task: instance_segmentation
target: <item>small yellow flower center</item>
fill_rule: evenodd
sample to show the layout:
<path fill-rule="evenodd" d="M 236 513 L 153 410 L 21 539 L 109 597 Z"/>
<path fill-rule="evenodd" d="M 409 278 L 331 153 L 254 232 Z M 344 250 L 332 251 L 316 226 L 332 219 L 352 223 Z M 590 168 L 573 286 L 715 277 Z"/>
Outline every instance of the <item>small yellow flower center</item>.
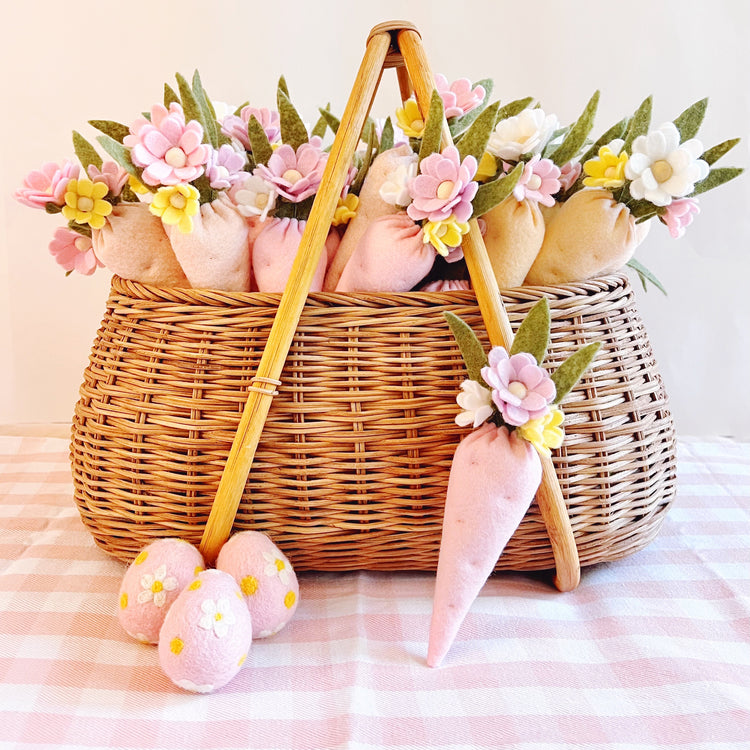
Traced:
<path fill-rule="evenodd" d="M 183 210 L 187 204 L 187 200 L 185 196 L 180 193 L 175 193 L 169 197 L 170 203 L 172 207 L 179 210 Z"/>
<path fill-rule="evenodd" d="M 445 180 L 438 185 L 436 196 L 442 200 L 445 200 L 449 198 L 455 186 L 454 182 L 449 180 Z"/>
<path fill-rule="evenodd" d="M 527 389 L 524 384 L 518 381 L 512 381 L 508 387 L 508 391 L 513 395 L 522 400 L 527 394 Z"/>
<path fill-rule="evenodd" d="M 165 162 L 170 166 L 174 168 L 181 168 L 185 166 L 187 161 L 187 157 L 182 149 L 178 147 L 172 147 L 165 153 L 164 158 Z"/>
<path fill-rule="evenodd" d="M 74 244 L 76 248 L 79 252 L 86 252 L 90 247 L 90 243 L 88 239 L 84 237 L 80 237 L 79 239 L 75 240 Z"/>
<path fill-rule="evenodd" d="M 423 130 L 425 126 L 425 123 L 423 119 L 417 118 L 412 121 L 410 126 L 415 132 L 419 132 Z"/>
<path fill-rule="evenodd" d="M 180 638 L 174 638 L 170 643 L 170 651 L 175 655 L 179 655 L 183 649 L 184 643 Z"/>
<path fill-rule="evenodd" d="M 673 174 L 673 169 L 667 160 L 658 160 L 651 165 L 651 170 L 654 177 L 658 183 L 662 183 L 670 179 Z"/>
<path fill-rule="evenodd" d="M 537 190 L 541 187 L 542 181 L 538 174 L 532 174 L 529 178 L 527 182 L 527 187 L 531 190 Z"/>
<path fill-rule="evenodd" d="M 604 171 L 604 177 L 609 179 L 616 178 L 617 174 L 617 166 L 608 166 Z"/>
<path fill-rule="evenodd" d="M 216 612 L 214 617 L 215 621 L 219 622 L 220 621 L 223 619 L 223 614 L 220 612 Z"/>
<path fill-rule="evenodd" d="M 255 206 L 260 209 L 263 209 L 267 205 L 269 197 L 267 193 L 257 193 L 255 200 Z"/>
<path fill-rule="evenodd" d="M 79 196 L 77 202 L 77 207 L 79 211 L 84 212 L 89 212 L 93 209 L 94 205 L 94 201 L 90 197 L 84 196 Z"/>
<path fill-rule="evenodd" d="M 302 174 L 298 170 L 294 169 L 287 169 L 282 175 L 283 179 L 291 184 L 294 184 L 303 178 Z"/>
<path fill-rule="evenodd" d="M 280 559 L 276 559 L 275 561 L 275 565 L 278 571 L 284 570 L 285 566 L 284 561 Z"/>
<path fill-rule="evenodd" d="M 162 591 L 164 587 L 162 582 L 157 580 L 156 579 L 152 585 L 151 589 L 153 593 L 158 593 Z"/>

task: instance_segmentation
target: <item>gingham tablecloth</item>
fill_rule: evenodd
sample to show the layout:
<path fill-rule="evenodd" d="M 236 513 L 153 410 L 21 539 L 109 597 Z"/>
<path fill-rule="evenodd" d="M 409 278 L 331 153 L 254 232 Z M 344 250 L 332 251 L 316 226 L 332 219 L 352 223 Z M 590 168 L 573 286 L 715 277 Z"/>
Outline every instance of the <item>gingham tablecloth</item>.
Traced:
<path fill-rule="evenodd" d="M 750 748 L 750 445 L 723 441 L 679 441 L 679 494 L 653 545 L 622 561 L 584 569 L 580 587 L 573 593 L 558 594 L 547 575 L 505 574 L 491 578 L 475 604 L 442 668 L 435 671 L 424 666 L 434 576 L 427 574 L 301 574 L 301 602 L 293 621 L 276 637 L 254 643 L 243 671 L 223 689 L 211 695 L 186 694 L 172 685 L 159 668 L 155 649 L 130 640 L 115 617 L 117 592 L 124 568 L 94 546 L 73 505 L 66 440 L 0 436 L 0 748 L 174 748 L 363 749 L 458 748 L 701 748 Z"/>

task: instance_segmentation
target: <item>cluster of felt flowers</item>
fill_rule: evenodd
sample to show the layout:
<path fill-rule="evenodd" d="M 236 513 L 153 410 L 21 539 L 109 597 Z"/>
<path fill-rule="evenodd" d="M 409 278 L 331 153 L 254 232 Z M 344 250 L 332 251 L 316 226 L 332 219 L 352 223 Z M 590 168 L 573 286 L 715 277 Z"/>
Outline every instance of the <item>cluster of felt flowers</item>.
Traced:
<path fill-rule="evenodd" d="M 561 447 L 564 437 L 564 415 L 559 405 L 585 372 L 601 346 L 599 342 L 588 343 L 566 358 L 552 374 L 543 366 L 550 340 L 550 314 L 548 300 L 543 296 L 531 309 L 521 324 L 508 352 L 503 346 L 495 346 L 486 354 L 477 336 L 465 322 L 452 313 L 444 313 L 465 361 L 469 377 L 462 384 L 456 400 L 461 410 L 454 419 L 459 426 L 476 428 L 488 421 L 515 431 L 543 454 L 549 456 L 552 450 Z"/>

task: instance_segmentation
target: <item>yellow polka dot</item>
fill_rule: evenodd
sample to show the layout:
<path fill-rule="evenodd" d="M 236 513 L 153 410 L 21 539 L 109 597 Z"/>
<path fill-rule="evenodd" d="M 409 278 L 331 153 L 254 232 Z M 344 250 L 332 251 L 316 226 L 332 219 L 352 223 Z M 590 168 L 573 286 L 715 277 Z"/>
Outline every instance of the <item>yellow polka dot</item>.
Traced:
<path fill-rule="evenodd" d="M 249 575 L 242 578 L 241 583 L 241 590 L 245 596 L 250 596 L 256 593 L 258 589 L 258 580 L 253 576 Z"/>
<path fill-rule="evenodd" d="M 200 579 L 196 579 L 189 584 L 188 589 L 192 591 L 199 589 L 201 587 L 202 583 Z"/>
<path fill-rule="evenodd" d="M 135 565 L 141 565 L 148 557 L 148 551 L 146 550 L 142 550 L 135 559 L 134 562 Z"/>
<path fill-rule="evenodd" d="M 238 666 L 241 667 L 244 663 L 247 657 L 247 654 L 244 654 L 239 660 L 238 662 Z"/>
<path fill-rule="evenodd" d="M 275 565 L 278 571 L 282 571 L 285 567 L 285 564 L 283 560 L 279 558 L 278 557 L 275 561 Z"/>
<path fill-rule="evenodd" d="M 120 597 L 120 602 L 119 600 L 120 608 L 123 609 L 127 608 L 128 604 L 128 596 L 126 592 L 123 592 Z"/>
<path fill-rule="evenodd" d="M 197 576 L 197 575 L 205 570 L 205 568 L 200 565 L 199 565 L 195 567 L 194 571 L 194 575 Z"/>
<path fill-rule="evenodd" d="M 296 594 L 292 591 L 288 591 L 284 599 L 284 604 L 286 608 L 290 609 L 294 606 L 296 599 Z"/>
<path fill-rule="evenodd" d="M 170 651 L 175 655 L 179 655 L 184 647 L 184 642 L 180 639 L 176 637 L 170 643 Z"/>

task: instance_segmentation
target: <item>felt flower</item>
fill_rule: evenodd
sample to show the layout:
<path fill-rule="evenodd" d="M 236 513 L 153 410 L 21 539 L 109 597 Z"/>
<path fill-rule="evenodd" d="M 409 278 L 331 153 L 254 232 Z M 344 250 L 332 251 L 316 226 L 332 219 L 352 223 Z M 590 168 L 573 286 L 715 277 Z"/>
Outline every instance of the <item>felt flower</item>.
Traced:
<path fill-rule="evenodd" d="M 423 224 L 423 244 L 431 243 L 433 247 L 441 256 L 446 257 L 456 248 L 461 246 L 462 236 L 469 232 L 469 222 L 459 222 L 453 215 L 447 219 L 439 221 L 428 221 Z"/>
<path fill-rule="evenodd" d="M 495 157 L 486 150 L 479 162 L 475 178 L 479 182 L 483 182 L 495 176 L 498 170 L 497 161 Z"/>
<path fill-rule="evenodd" d="M 416 154 L 413 154 L 413 159 L 406 157 L 400 160 L 397 168 L 386 175 L 385 179 L 379 190 L 380 197 L 387 204 L 400 207 L 405 207 L 410 204 L 412 199 L 409 193 L 409 182 L 417 176 L 418 166 L 418 158 Z"/>
<path fill-rule="evenodd" d="M 152 191 L 133 175 L 129 175 L 127 181 L 129 188 L 140 198 L 138 199 L 144 202 L 149 202 L 153 196 Z"/>
<path fill-rule="evenodd" d="M 492 400 L 501 412 L 503 419 L 508 425 L 517 426 L 523 425 L 531 419 L 541 418 L 547 411 L 551 402 L 555 398 L 556 388 L 548 373 L 538 365 L 532 354 L 521 352 L 510 356 L 502 346 L 492 347 L 488 357 L 489 364 L 481 369 L 481 376 L 492 389 Z"/>
<path fill-rule="evenodd" d="M 467 156 L 461 161 L 458 149 L 451 145 L 440 153 L 435 153 L 423 159 L 419 167 L 420 174 L 409 182 L 408 186 L 412 201 L 407 210 L 408 215 L 415 221 L 427 219 L 432 222 L 440 222 L 452 216 L 459 222 L 467 222 L 472 214 L 471 202 L 476 194 L 479 185 L 473 180 L 477 167 L 476 159 L 472 156 Z"/>
<path fill-rule="evenodd" d="M 526 163 L 522 174 L 513 189 L 513 195 L 519 203 L 525 199 L 539 202 L 546 206 L 553 206 L 555 201 L 553 196 L 560 190 L 561 184 L 559 179 L 561 170 L 549 159 L 542 159 L 538 153 Z"/>
<path fill-rule="evenodd" d="M 480 84 L 473 88 L 470 79 L 462 78 L 449 84 L 447 78 L 441 74 L 436 74 L 435 79 L 435 84 L 444 106 L 445 117 L 449 118 L 465 114 L 479 106 L 485 98 L 485 90 Z"/>
<path fill-rule="evenodd" d="M 673 238 L 681 238 L 684 234 L 686 229 L 692 222 L 694 217 L 700 210 L 697 200 L 688 198 L 680 198 L 672 201 L 666 208 L 665 213 L 658 218 L 666 225 L 670 233 Z"/>
<path fill-rule="evenodd" d="M 278 577 L 284 585 L 288 585 L 290 580 L 289 568 L 285 560 L 269 551 L 264 551 L 263 556 L 266 562 L 265 571 L 265 575 L 269 577 Z"/>
<path fill-rule="evenodd" d="M 541 152 L 559 126 L 559 121 L 555 115 L 546 115 L 542 109 L 524 109 L 520 114 L 500 121 L 490 136 L 487 149 L 491 154 L 499 158 L 514 161 L 518 161 L 522 155 L 534 155 Z"/>
<path fill-rule="evenodd" d="M 421 138 L 424 131 L 425 123 L 418 105 L 415 99 L 410 99 L 405 102 L 403 107 L 396 109 L 396 116 L 397 122 L 406 137 Z"/>
<path fill-rule="evenodd" d="M 48 249 L 57 263 L 67 272 L 75 271 L 87 276 L 93 274 L 98 267 L 103 267 L 102 263 L 95 255 L 91 238 L 60 226 L 55 232 Z"/>
<path fill-rule="evenodd" d="M 203 166 L 208 158 L 210 147 L 203 143 L 203 127 L 195 120 L 186 123 L 181 105 L 173 102 L 168 110 L 161 105 L 154 105 L 151 110 L 151 119 L 138 118 L 130 128 L 130 134 L 123 139 L 123 144 L 131 149 L 130 155 L 134 165 L 144 168 L 141 180 L 148 185 L 176 185 L 181 183 L 190 182 L 203 174 Z"/>
<path fill-rule="evenodd" d="M 266 220 L 269 213 L 275 208 L 277 195 L 276 187 L 258 175 L 244 173 L 243 179 L 235 183 L 228 194 L 236 206 L 240 214 L 246 217 L 258 216 L 261 222 Z"/>
<path fill-rule="evenodd" d="M 693 138 L 681 144 L 679 131 L 673 123 L 668 122 L 646 135 L 639 136 L 633 141 L 630 158 L 625 167 L 626 177 L 632 181 L 629 187 L 631 195 L 637 199 L 644 199 L 658 206 L 668 206 L 674 198 L 688 196 L 694 189 L 695 183 L 703 180 L 708 175 L 709 167 L 705 161 L 699 158 L 704 151 L 700 140 Z"/>
<path fill-rule="evenodd" d="M 191 232 L 193 227 L 192 217 L 199 213 L 199 192 L 194 186 L 186 184 L 173 185 L 159 188 L 149 206 L 150 212 L 161 218 L 163 223 L 167 225 L 176 225 L 181 233 L 186 234 Z"/>
<path fill-rule="evenodd" d="M 359 199 L 357 195 L 353 194 L 349 194 L 344 197 L 339 199 L 332 222 L 333 226 L 338 226 L 346 224 L 356 216 L 359 203 Z"/>
<path fill-rule="evenodd" d="M 257 108 L 249 106 L 243 107 L 239 115 L 230 114 L 222 119 L 221 132 L 226 135 L 237 140 L 248 151 L 252 151 L 248 133 L 248 124 L 253 114 L 263 128 L 270 143 L 274 145 L 280 138 L 280 118 L 278 112 L 264 108 Z"/>
<path fill-rule="evenodd" d="M 140 583 L 142 589 L 137 596 L 137 601 L 142 604 L 151 601 L 157 607 L 163 607 L 166 602 L 167 592 L 174 590 L 177 586 L 178 582 L 176 578 L 172 576 L 167 576 L 167 572 L 166 565 L 161 565 L 155 570 L 153 574 L 145 574 L 141 576 Z"/>
<path fill-rule="evenodd" d="M 105 217 L 112 212 L 112 205 L 103 199 L 108 191 L 107 184 L 100 182 L 95 183 L 88 179 L 82 178 L 80 179 L 72 179 L 68 182 L 65 194 L 65 204 L 62 209 L 62 213 L 65 218 L 80 224 L 87 224 L 95 229 L 101 229 L 105 223 Z"/>
<path fill-rule="evenodd" d="M 564 431 L 560 426 L 564 420 L 564 414 L 559 408 L 553 407 L 540 418 L 532 419 L 518 427 L 518 431 L 524 439 L 532 443 L 540 453 L 549 457 L 552 449 L 560 448 L 564 439 Z"/>
<path fill-rule="evenodd" d="M 212 631 L 217 638 L 222 638 L 227 635 L 231 626 L 236 623 L 236 618 L 231 608 L 231 603 L 227 599 L 222 597 L 216 600 L 210 599 L 205 599 L 201 604 L 202 615 L 198 622 L 198 626 L 205 630 Z"/>
<path fill-rule="evenodd" d="M 87 173 L 90 179 L 94 182 L 100 182 L 107 185 L 109 195 L 113 197 L 119 196 L 125 184 L 128 182 L 129 174 L 115 162 L 111 161 L 107 161 L 102 164 L 101 170 L 91 163 L 87 168 Z"/>
<path fill-rule="evenodd" d="M 461 390 L 456 399 L 459 406 L 463 410 L 455 418 L 456 424 L 463 427 L 470 426 L 476 428 L 488 419 L 494 412 L 492 401 L 491 392 L 476 381 L 467 379 L 461 385 Z"/>
<path fill-rule="evenodd" d="M 625 183 L 625 170 L 628 159 L 627 153 L 622 152 L 617 155 L 607 146 L 602 146 L 598 152 L 598 156 L 586 161 L 583 166 L 583 170 L 587 176 L 582 183 L 588 187 L 601 187 L 610 189 L 622 187 Z"/>
<path fill-rule="evenodd" d="M 218 190 L 228 189 L 235 183 L 243 179 L 245 174 L 242 170 L 245 164 L 245 157 L 228 144 L 223 144 L 217 149 L 209 146 L 209 155 L 204 168 L 211 188 Z"/>
<path fill-rule="evenodd" d="M 274 185 L 278 193 L 291 202 L 299 203 L 317 192 L 328 156 L 322 149 L 322 139 L 314 135 L 308 143 L 304 143 L 295 151 L 289 144 L 284 144 L 274 151 L 266 165 L 259 165 L 254 172 Z"/>
<path fill-rule="evenodd" d="M 582 169 L 580 162 L 566 162 L 560 169 L 560 176 L 559 178 L 562 191 L 568 191 L 573 186 L 580 176 Z"/>
<path fill-rule="evenodd" d="M 40 169 L 31 171 L 24 180 L 23 186 L 15 191 L 15 198 L 20 202 L 28 207 L 44 209 L 46 205 L 50 203 L 60 207 L 64 205 L 64 197 L 69 181 L 78 176 L 80 170 L 78 166 L 65 159 L 62 165 L 52 162 L 44 163 Z"/>

